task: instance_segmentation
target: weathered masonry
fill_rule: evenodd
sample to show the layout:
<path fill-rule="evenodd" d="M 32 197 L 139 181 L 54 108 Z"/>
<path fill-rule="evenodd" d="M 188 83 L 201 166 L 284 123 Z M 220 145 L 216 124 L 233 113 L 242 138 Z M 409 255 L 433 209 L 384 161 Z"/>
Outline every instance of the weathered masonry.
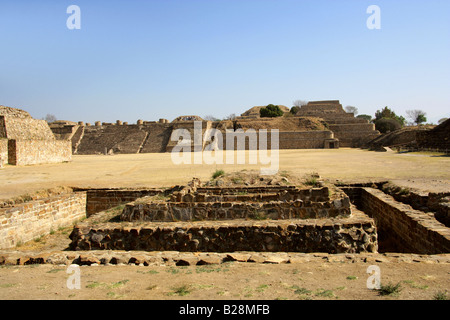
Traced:
<path fill-rule="evenodd" d="M 54 196 L 49 198 L 31 201 L 21 204 L 15 206 L 0 208 L 0 248 L 2 249 L 15 247 L 16 246 L 48 234 L 60 228 L 66 227 L 86 217 L 86 192 L 76 192 L 67 194 Z"/>
<path fill-rule="evenodd" d="M 170 189 L 76 189 L 66 193 L 13 205 L 4 205 L 0 209 L 0 249 L 10 248 L 76 223 L 70 236 L 71 242 L 68 251 L 100 250 L 206 252 L 229 252 L 242 251 L 265 252 L 298 252 L 353 253 L 390 252 L 428 254 L 450 253 L 450 228 L 436 219 L 448 205 L 441 196 L 437 205 L 435 195 L 423 201 L 431 207 L 441 210 L 435 213 L 418 210 L 396 200 L 390 195 L 376 188 L 366 187 L 341 187 L 330 191 L 328 187 L 314 188 L 299 188 L 295 186 L 229 186 L 219 187 L 203 186 L 195 178 L 188 186 L 176 186 Z"/>
<path fill-rule="evenodd" d="M 6 164 L 15 165 L 27 165 L 47 163 L 57 163 L 71 160 L 72 154 L 70 141 L 62 140 L 57 140 L 45 120 L 37 120 L 32 118 L 28 113 L 23 110 L 0 106 L 0 167 Z"/>

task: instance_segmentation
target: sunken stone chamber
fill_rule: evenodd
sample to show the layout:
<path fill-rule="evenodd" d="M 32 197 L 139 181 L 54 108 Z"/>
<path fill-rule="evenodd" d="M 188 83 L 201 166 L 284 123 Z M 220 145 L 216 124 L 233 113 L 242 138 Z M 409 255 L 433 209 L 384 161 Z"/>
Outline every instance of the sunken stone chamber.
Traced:
<path fill-rule="evenodd" d="M 120 218 L 121 222 L 110 221 L 106 223 L 92 224 L 84 222 L 77 225 L 70 236 L 72 250 L 131 250 L 154 251 L 231 252 L 238 251 L 277 252 L 311 252 L 344 253 L 377 252 L 378 248 L 377 231 L 374 220 L 351 205 L 349 197 L 345 193 L 337 191 L 331 195 L 327 187 L 302 189 L 292 186 L 242 187 L 199 187 L 194 184 L 173 191 L 143 197 L 125 205 Z"/>
<path fill-rule="evenodd" d="M 338 217 L 349 217 L 351 213 L 349 199 L 344 193 L 333 200 L 329 199 L 329 191 L 328 187 L 320 188 L 299 189 L 295 187 L 270 187 L 266 188 L 256 187 L 223 188 L 205 187 L 198 188 L 193 192 L 174 192 L 171 196 L 164 199 L 159 196 L 155 197 L 144 197 L 126 205 L 121 216 L 121 221 L 185 221 L 208 220 L 251 219 L 318 219 Z"/>

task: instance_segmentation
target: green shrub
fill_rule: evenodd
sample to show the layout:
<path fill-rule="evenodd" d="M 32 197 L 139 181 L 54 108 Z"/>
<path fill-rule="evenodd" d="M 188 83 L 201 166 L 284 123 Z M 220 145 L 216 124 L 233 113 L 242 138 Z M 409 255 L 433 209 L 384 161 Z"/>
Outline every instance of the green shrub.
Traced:
<path fill-rule="evenodd" d="M 398 120 L 386 118 L 382 118 L 380 119 L 375 121 L 375 126 L 376 130 L 380 131 L 381 133 L 385 133 L 394 131 L 399 129 L 403 126 L 397 121 Z"/>
<path fill-rule="evenodd" d="M 276 106 L 272 104 L 270 104 L 264 108 L 261 108 L 260 111 L 260 117 L 276 117 L 283 116 L 284 112 L 281 110 L 279 106 Z"/>
<path fill-rule="evenodd" d="M 398 295 L 401 290 L 401 286 L 399 282 L 395 285 L 394 285 L 390 283 L 389 284 L 380 286 L 380 289 L 378 289 L 379 295 L 383 296 L 388 295 Z"/>
<path fill-rule="evenodd" d="M 225 174 L 224 170 L 217 170 L 213 173 L 212 178 L 215 179 L 219 177 L 224 175 Z"/>

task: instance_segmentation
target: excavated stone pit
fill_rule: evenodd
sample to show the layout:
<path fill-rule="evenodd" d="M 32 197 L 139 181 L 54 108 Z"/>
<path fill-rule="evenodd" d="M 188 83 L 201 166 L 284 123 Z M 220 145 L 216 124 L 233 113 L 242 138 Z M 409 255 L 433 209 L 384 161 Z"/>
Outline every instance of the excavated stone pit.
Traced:
<path fill-rule="evenodd" d="M 55 195 L 47 199 L 37 199 L 17 205 L 9 205 L 0 209 L 1 218 L 2 249 L 13 249 L 20 242 L 50 233 L 58 227 L 86 218 L 75 224 L 70 235 L 70 244 L 60 253 L 66 256 L 74 255 L 74 264 L 79 258 L 75 253 L 124 252 L 165 252 L 225 254 L 235 252 L 246 252 L 279 254 L 296 253 L 353 254 L 394 252 L 430 255 L 450 253 L 450 229 L 436 219 L 434 213 L 417 210 L 380 190 L 381 185 L 367 185 L 306 187 L 289 185 L 237 186 L 210 186 L 195 179 L 186 186 L 177 186 L 167 189 L 74 189 L 72 193 Z M 44 258 L 31 260 L 37 263 L 52 263 L 53 259 Z M 3 262 L 12 260 L 2 251 Z M 19 258 L 16 263 L 27 260 Z"/>

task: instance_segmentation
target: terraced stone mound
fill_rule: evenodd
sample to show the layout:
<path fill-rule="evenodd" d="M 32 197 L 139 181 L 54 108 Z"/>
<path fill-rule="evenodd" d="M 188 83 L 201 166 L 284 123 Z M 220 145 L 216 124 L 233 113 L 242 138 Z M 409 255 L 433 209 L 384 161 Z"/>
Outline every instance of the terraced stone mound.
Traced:
<path fill-rule="evenodd" d="M 72 242 L 70 246 L 71 250 L 130 250 L 153 251 L 218 252 L 253 251 L 262 252 L 312 252 L 345 253 L 378 252 L 377 231 L 374 221 L 352 205 L 347 195 L 342 192 L 331 193 L 328 187 L 314 188 L 299 188 L 295 186 L 238 186 L 220 187 L 204 186 L 195 178 L 189 185 L 174 191 L 143 197 L 125 205 L 119 219 L 103 223 L 84 222 L 77 225 L 70 236 Z"/>

